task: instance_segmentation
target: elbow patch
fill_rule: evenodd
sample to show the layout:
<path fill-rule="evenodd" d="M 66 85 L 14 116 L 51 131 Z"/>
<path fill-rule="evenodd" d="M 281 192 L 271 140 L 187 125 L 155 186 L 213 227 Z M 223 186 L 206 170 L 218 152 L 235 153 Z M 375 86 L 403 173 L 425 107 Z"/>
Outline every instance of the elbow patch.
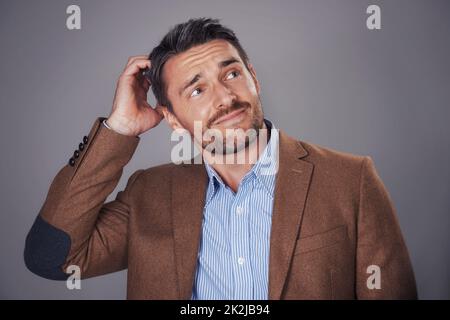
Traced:
<path fill-rule="evenodd" d="M 35 274 L 44 278 L 54 280 L 65 280 L 70 276 L 62 271 L 62 267 L 65 262 L 70 249 L 71 243 L 70 236 L 65 232 L 49 224 L 38 215 L 26 239 L 24 254 L 24 260 L 28 269 Z"/>

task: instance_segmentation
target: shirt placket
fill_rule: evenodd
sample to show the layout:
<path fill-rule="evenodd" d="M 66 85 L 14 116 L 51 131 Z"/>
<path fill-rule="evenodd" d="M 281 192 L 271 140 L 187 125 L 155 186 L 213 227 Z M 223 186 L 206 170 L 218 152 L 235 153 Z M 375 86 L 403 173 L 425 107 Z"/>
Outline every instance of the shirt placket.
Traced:
<path fill-rule="evenodd" d="M 234 299 L 253 299 L 253 277 L 250 260 L 249 240 L 250 240 L 248 224 L 249 220 L 248 204 L 246 202 L 249 184 L 244 182 L 233 200 L 230 212 L 230 227 L 232 246 L 232 261 L 231 261 L 234 277 Z"/>

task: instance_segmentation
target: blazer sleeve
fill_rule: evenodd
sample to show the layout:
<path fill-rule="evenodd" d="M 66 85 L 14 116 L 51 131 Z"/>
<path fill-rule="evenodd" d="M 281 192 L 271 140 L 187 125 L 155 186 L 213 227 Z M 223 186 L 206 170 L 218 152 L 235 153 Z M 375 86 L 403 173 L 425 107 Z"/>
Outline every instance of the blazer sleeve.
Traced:
<path fill-rule="evenodd" d="M 123 167 L 129 162 L 141 138 L 122 135 L 101 125 L 104 118 L 97 118 L 79 152 L 79 156 L 70 164 L 65 165 L 57 174 L 53 180 L 44 203 L 26 239 L 24 254 L 25 265 L 34 273 L 47 279 L 64 280 L 70 275 L 65 272 L 70 264 L 80 267 L 82 279 L 121 270 L 127 267 L 127 237 L 128 217 L 130 209 L 129 197 L 133 184 L 143 170 L 138 170 L 129 178 L 126 188 L 118 193 L 115 200 L 105 203 L 106 198 L 115 189 L 123 171 Z"/>
<path fill-rule="evenodd" d="M 386 189 L 381 180 L 370 157 L 365 157 L 362 164 L 360 180 L 360 192 L 359 211 L 357 221 L 358 234 L 356 261 L 357 272 L 356 287 L 356 294 L 358 299 L 417 299 L 416 285 L 412 267 L 407 249 L 399 226 L 394 207 Z"/>

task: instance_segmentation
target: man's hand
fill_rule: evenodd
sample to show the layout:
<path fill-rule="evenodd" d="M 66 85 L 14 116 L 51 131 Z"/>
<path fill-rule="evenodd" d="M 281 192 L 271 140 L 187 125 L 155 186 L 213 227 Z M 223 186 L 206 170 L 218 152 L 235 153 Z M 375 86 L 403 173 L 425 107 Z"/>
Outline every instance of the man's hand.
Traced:
<path fill-rule="evenodd" d="M 147 101 L 147 93 L 151 84 L 148 79 L 141 74 L 145 68 L 150 68 L 151 63 L 147 56 L 143 55 L 139 56 L 129 57 L 127 65 L 119 78 L 116 89 L 115 94 L 112 111 L 107 120 L 107 124 L 115 131 L 121 134 L 132 136 L 137 136 L 158 125 L 163 117 L 162 109 L 159 105 L 154 108 L 149 105 Z"/>

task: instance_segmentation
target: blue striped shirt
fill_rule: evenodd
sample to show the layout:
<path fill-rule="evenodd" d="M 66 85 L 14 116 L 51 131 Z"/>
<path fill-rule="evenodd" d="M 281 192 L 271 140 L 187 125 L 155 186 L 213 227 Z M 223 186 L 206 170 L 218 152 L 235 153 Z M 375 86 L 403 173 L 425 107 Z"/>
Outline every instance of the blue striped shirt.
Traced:
<path fill-rule="evenodd" d="M 278 131 L 265 119 L 267 126 L 271 129 L 269 142 L 253 167 L 242 179 L 235 193 L 226 185 L 214 169 L 205 162 L 205 166 L 209 177 L 203 214 L 202 231 L 192 296 L 193 300 L 218 299 L 252 299 L 259 300 L 268 299 L 268 283 L 270 236 L 276 172 L 278 168 Z"/>

